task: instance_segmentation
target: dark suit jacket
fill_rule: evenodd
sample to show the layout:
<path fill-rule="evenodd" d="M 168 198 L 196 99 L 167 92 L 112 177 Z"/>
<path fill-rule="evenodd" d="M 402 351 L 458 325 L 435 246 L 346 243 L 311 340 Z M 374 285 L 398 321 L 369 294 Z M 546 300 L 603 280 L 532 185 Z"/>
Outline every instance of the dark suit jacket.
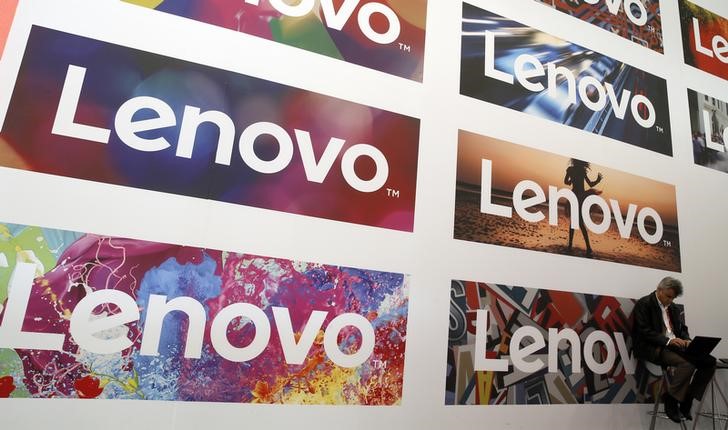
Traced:
<path fill-rule="evenodd" d="M 658 363 L 661 351 L 666 346 L 668 339 L 665 335 L 665 329 L 660 305 L 654 291 L 648 295 L 641 298 L 636 302 L 633 312 L 634 319 L 632 339 L 635 356 L 638 358 Z M 682 306 L 672 303 L 667 310 L 675 336 L 682 339 L 689 339 L 688 327 L 684 324 L 684 311 Z"/>

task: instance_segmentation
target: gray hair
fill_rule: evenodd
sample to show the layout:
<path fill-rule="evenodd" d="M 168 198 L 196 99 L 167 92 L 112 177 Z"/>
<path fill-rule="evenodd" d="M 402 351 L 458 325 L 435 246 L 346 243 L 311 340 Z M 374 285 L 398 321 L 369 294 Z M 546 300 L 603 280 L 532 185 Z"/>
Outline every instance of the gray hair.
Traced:
<path fill-rule="evenodd" d="M 662 279 L 659 283 L 657 287 L 658 290 L 663 290 L 670 289 L 674 291 L 677 297 L 683 295 L 683 286 L 680 280 L 669 276 Z"/>

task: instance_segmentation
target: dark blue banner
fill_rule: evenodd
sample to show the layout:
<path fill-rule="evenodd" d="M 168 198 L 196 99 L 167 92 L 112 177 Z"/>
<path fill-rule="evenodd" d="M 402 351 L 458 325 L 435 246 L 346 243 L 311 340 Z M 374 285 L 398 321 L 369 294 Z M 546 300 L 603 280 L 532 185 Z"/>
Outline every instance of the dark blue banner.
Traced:
<path fill-rule="evenodd" d="M 463 3 L 461 70 L 461 94 L 580 129 L 663 154 L 672 156 L 671 134 L 666 85 L 665 80 L 589 49 L 569 42 L 474 6 Z"/>

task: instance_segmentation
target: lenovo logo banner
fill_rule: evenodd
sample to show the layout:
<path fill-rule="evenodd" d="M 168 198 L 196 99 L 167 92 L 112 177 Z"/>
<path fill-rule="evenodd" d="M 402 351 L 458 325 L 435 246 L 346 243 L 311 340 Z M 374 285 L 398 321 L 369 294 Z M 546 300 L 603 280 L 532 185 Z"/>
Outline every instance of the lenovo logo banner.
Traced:
<path fill-rule="evenodd" d="M 559 11 L 594 25 L 631 41 L 660 53 L 663 53 L 663 40 L 659 0 L 535 0 Z"/>
<path fill-rule="evenodd" d="M 5 351 L 0 357 L 0 369 L 11 372 L 1 376 L 14 387 L 8 394 L 12 397 L 136 399 L 260 403 L 394 405 L 401 401 L 408 306 L 408 275 L 302 262 L 252 255 L 0 223 L 0 347 Z"/>
<path fill-rule="evenodd" d="M 679 0 L 679 5 L 685 63 L 704 71 L 724 79 L 728 79 L 728 19 L 694 4 L 687 0 Z"/>
<path fill-rule="evenodd" d="M 454 235 L 455 239 L 589 258 L 674 271 L 681 271 L 681 265 L 676 203 L 674 186 L 584 161 L 526 147 L 460 130 L 459 136 Z"/>
<path fill-rule="evenodd" d="M 247 76 L 43 28 L 33 26 L 1 136 L 9 152 L 16 156 L 0 159 L 5 166 L 177 194 L 404 231 L 413 231 L 419 127 L 416 119 Z"/>
<path fill-rule="evenodd" d="M 629 403 L 651 402 L 659 380 L 638 364 L 631 351 L 631 315 L 635 301 L 631 299 L 495 284 L 452 280 L 450 295 L 450 313 L 446 391 L 446 405 L 463 405 Z"/>
<path fill-rule="evenodd" d="M 728 173 L 728 155 L 726 147 L 728 140 L 728 102 L 688 89 L 688 96 L 692 136 L 692 144 L 695 164 L 711 168 L 720 171 Z"/>
<path fill-rule="evenodd" d="M 263 38 L 342 60 L 390 74 L 422 82 L 427 0 L 298 0 L 294 1 L 282 0 L 124 0 L 124 1 Z"/>
<path fill-rule="evenodd" d="M 617 140 L 666 155 L 672 155 L 671 133 L 665 80 L 611 58 L 471 5 L 463 3 L 461 67 L 461 94 Z"/>

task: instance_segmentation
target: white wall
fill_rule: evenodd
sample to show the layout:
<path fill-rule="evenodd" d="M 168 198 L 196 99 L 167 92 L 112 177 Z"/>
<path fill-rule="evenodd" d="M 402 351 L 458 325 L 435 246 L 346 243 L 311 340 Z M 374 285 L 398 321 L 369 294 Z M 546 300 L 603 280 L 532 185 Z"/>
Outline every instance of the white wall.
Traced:
<path fill-rule="evenodd" d="M 458 427 L 521 428 L 645 428 L 647 406 L 525 406 L 445 407 L 444 403 L 450 279 L 463 279 L 637 298 L 647 293 L 667 272 L 618 264 L 452 240 L 458 128 L 585 160 L 676 185 L 683 271 L 679 276 L 686 286 L 687 320 L 693 334 L 725 336 L 728 319 L 727 229 L 724 214 L 728 212 L 728 175 L 693 165 L 686 87 L 728 101 L 728 83 L 683 64 L 677 1 L 662 0 L 665 55 L 661 55 L 528 0 L 469 0 L 476 5 L 615 58 L 667 79 L 675 157 L 668 157 L 458 95 L 461 10 L 459 0 L 429 0 L 424 82 L 419 84 L 271 42 L 111 0 L 21 0 L 0 68 L 0 118 L 4 118 L 31 23 L 259 77 L 420 118 L 422 122 L 419 161 L 415 232 L 410 234 L 115 186 L 0 168 L 0 221 L 112 235 L 412 274 L 404 393 L 401 407 L 319 407 L 137 401 L 0 400 L 0 420 L 3 429 L 37 428 L 112 429 L 133 427 L 159 429 L 246 428 L 253 426 L 318 428 L 454 428 Z M 698 4 L 728 18 L 728 4 L 723 0 L 695 0 Z M 83 208 L 69 206 L 64 198 L 71 193 L 83 198 Z M 722 342 L 716 355 L 728 357 L 728 342 Z"/>

